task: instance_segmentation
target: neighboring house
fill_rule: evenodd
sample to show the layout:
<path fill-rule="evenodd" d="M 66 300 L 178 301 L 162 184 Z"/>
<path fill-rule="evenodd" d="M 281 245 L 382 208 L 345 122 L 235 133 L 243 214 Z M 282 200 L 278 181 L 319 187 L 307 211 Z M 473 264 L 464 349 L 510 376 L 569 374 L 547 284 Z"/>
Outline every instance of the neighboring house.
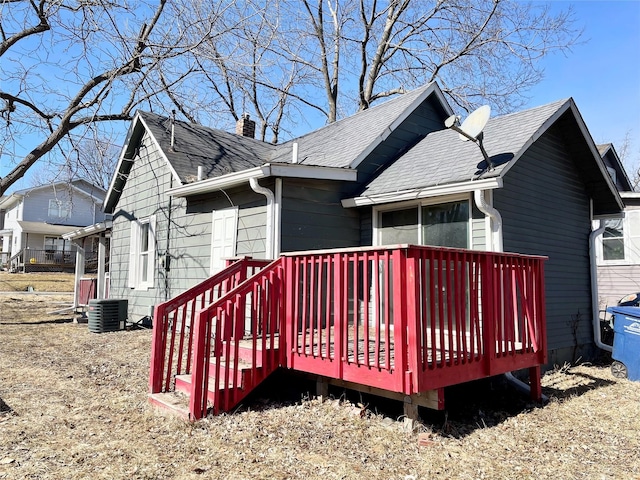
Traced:
<path fill-rule="evenodd" d="M 226 257 L 249 255 L 259 258 L 275 258 L 279 253 L 315 249 L 407 243 L 515 252 L 549 256 L 545 269 L 549 359 L 551 364 L 593 355 L 591 267 L 589 245 L 592 220 L 620 214 L 623 204 L 572 98 L 522 112 L 491 119 L 484 130 L 484 145 L 493 165 L 489 168 L 476 144 L 461 141 L 458 134 L 444 128 L 444 120 L 453 113 L 437 85 L 433 83 L 278 146 L 251 139 L 252 122 L 247 116 L 240 120 L 236 135 L 143 112 L 136 113 L 104 204 L 105 212 L 113 215 L 110 281 L 111 297 L 128 297 L 131 318 L 151 315 L 153 305 L 173 297 L 221 268 Z"/>
<path fill-rule="evenodd" d="M 598 148 L 624 203 L 624 216 L 620 215 L 603 220 L 600 225 L 593 225 L 596 229 L 600 227 L 604 229 L 598 236 L 595 244 L 596 250 L 599 306 L 603 317 L 607 307 L 615 305 L 625 296 L 632 293 L 640 292 L 640 193 L 635 192 L 629 179 L 612 144 L 598 145 Z"/>
<path fill-rule="evenodd" d="M 6 268 L 23 271 L 59 270 L 72 270 L 75 262 L 75 249 L 69 241 L 64 239 L 63 235 L 81 226 L 102 221 L 105 217 L 101 210 L 106 191 L 83 180 L 77 180 L 70 183 L 63 182 L 16 191 L 0 200 L 0 209 L 5 211 L 4 226 L 0 231 L 0 242 L 5 256 Z"/>

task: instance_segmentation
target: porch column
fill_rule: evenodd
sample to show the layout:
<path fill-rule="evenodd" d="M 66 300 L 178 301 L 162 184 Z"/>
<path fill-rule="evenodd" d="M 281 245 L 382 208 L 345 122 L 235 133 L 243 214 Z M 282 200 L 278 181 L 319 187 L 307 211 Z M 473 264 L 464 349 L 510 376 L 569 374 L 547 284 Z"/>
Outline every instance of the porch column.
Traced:
<path fill-rule="evenodd" d="M 105 298 L 105 276 L 106 238 L 104 234 L 101 234 L 99 238 L 98 251 L 98 269 L 97 274 L 96 297 L 97 299 L 101 299 Z"/>
<path fill-rule="evenodd" d="M 79 307 L 80 293 L 80 281 L 84 274 L 85 270 L 85 258 L 84 239 L 81 245 L 76 243 L 76 252 L 75 275 L 74 298 L 73 305 L 74 303 L 74 310 Z"/>

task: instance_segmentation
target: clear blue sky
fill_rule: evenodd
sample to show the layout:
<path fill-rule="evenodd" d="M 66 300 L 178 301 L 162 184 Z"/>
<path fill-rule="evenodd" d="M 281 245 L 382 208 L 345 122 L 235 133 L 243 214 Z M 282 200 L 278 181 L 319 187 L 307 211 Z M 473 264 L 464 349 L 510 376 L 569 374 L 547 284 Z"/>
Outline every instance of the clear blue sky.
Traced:
<path fill-rule="evenodd" d="M 529 92 L 530 100 L 526 107 L 533 107 L 564 98 L 573 97 L 596 143 L 614 143 L 619 153 L 626 134 L 630 134 L 631 148 L 626 164 L 629 175 L 633 174 L 632 169 L 640 165 L 640 0 L 551 0 L 552 8 L 560 10 L 573 5 L 577 27 L 584 30 L 582 43 L 576 46 L 566 55 L 556 54 L 544 60 L 545 79 Z M 17 183 L 14 188 L 26 188 L 30 183 L 28 178 Z M 6 174 L 8 165 L 0 165 L 0 174 Z"/>
<path fill-rule="evenodd" d="M 564 9 L 573 4 L 577 24 L 584 29 L 583 43 L 574 47 L 567 57 L 559 54 L 544 60 L 545 79 L 531 91 L 530 108 L 564 98 L 573 97 L 596 143 L 613 143 L 619 151 L 627 131 L 632 141 L 628 169 L 630 175 L 629 167 L 640 163 L 640 0 L 579 0 L 571 1 L 557 0 L 551 2 L 553 9 Z"/>

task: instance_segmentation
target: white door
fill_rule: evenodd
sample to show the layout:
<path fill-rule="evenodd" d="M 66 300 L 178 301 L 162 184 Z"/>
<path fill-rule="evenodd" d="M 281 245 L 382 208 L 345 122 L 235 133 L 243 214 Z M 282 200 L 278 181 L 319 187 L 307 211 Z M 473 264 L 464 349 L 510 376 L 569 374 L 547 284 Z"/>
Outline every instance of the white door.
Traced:
<path fill-rule="evenodd" d="M 236 256 L 236 243 L 238 212 L 238 208 L 230 208 L 221 210 L 213 211 L 212 216 L 211 256 L 210 272 L 212 275 L 224 269 L 225 265 L 225 259 Z"/>

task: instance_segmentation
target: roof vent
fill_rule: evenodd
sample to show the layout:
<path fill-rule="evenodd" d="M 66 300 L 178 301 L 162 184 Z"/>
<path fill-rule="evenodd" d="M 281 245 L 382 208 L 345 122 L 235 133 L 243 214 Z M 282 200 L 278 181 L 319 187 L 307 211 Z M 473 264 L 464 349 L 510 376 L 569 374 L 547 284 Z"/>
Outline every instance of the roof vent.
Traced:
<path fill-rule="evenodd" d="M 249 113 L 243 113 L 241 117 L 236 124 L 236 134 L 246 137 L 255 138 L 255 129 L 256 125 L 255 121 L 251 120 Z"/>

